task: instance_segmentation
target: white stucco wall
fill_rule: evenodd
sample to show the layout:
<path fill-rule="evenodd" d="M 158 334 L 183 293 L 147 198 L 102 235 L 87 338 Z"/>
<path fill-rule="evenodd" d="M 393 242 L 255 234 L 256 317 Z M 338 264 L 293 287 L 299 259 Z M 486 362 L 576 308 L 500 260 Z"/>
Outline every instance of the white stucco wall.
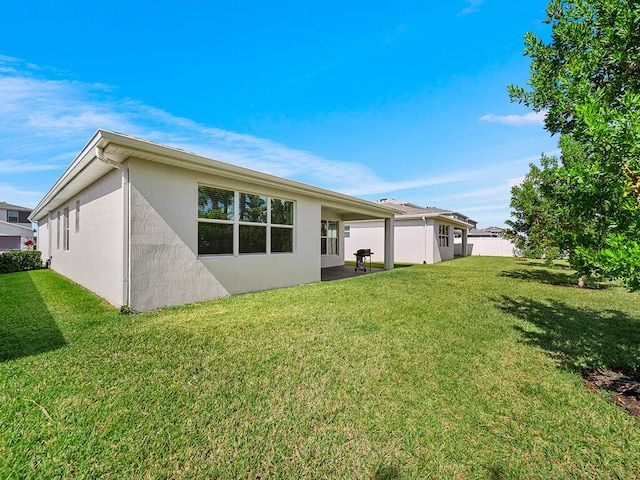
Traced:
<path fill-rule="evenodd" d="M 430 264 L 454 258 L 453 225 L 449 230 L 449 247 L 439 247 L 438 236 L 438 221 L 433 219 L 400 219 L 396 218 L 394 224 L 394 261 L 401 263 Z M 384 252 L 384 221 L 356 221 L 358 222 L 347 222 L 350 227 L 350 237 L 345 240 L 345 250 L 352 253 L 361 248 L 370 248 L 375 254 L 373 260 L 382 261 Z"/>
<path fill-rule="evenodd" d="M 380 262 L 384 261 L 384 220 L 374 220 L 370 221 L 347 222 L 350 227 L 350 237 L 344 239 L 344 244 L 345 260 L 356 261 L 355 252 L 360 249 L 370 249 L 373 254 L 371 260 Z M 396 262 L 400 260 L 394 256 Z"/>
<path fill-rule="evenodd" d="M 101 296 L 115 306 L 123 305 L 124 293 L 124 270 L 122 249 L 124 229 L 122 176 L 121 171 L 115 170 L 99 180 L 39 221 L 38 226 L 38 248 L 42 251 L 43 261 L 51 257 L 51 268 Z M 63 213 L 65 207 L 69 208 L 69 248 L 65 251 L 63 239 Z M 80 215 L 78 227 L 76 232 L 76 201 L 80 201 Z"/>
<path fill-rule="evenodd" d="M 131 203 L 131 307 L 136 311 L 143 311 L 163 306 L 176 305 L 212 299 L 230 295 L 320 281 L 320 231 L 321 209 L 319 201 L 270 188 L 236 180 L 232 181 L 201 173 L 137 159 L 130 159 Z M 199 183 L 232 190 L 295 201 L 294 253 L 211 256 L 198 256 L 197 191 Z"/>
<path fill-rule="evenodd" d="M 467 251 L 467 255 L 480 256 L 501 256 L 506 257 L 517 256 L 519 255 L 519 251 L 511 241 L 500 237 L 469 237 L 468 240 Z M 461 251 L 462 247 L 461 243 L 461 239 L 456 239 L 456 252 Z"/>

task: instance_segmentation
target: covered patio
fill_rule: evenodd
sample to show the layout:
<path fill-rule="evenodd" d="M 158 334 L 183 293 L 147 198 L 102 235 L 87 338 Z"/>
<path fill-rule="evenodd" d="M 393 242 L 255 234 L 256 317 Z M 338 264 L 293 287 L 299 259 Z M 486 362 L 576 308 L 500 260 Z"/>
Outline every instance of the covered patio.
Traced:
<path fill-rule="evenodd" d="M 360 270 L 356 270 L 353 265 L 343 265 L 339 266 L 329 267 L 321 269 L 321 281 L 331 281 L 376 273 L 385 271 L 385 268 L 369 268 L 368 266 L 366 271 Z"/>

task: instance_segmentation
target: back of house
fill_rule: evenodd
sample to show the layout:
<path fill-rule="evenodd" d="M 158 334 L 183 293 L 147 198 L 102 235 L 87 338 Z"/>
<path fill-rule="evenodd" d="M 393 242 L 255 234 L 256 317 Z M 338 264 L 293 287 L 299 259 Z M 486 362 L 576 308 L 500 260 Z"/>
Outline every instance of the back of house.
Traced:
<path fill-rule="evenodd" d="M 343 265 L 345 256 L 343 229 L 346 220 L 382 220 L 391 238 L 394 209 L 368 201 L 203 157 L 171 147 L 124 135 L 101 130 L 97 132 L 34 210 L 30 218 L 37 222 L 43 259 L 51 259 L 51 268 L 95 292 L 114 305 L 137 311 L 214 299 L 230 295 L 321 281 L 321 268 Z M 393 268 L 393 251 L 390 239 L 380 252 L 387 268 Z"/>

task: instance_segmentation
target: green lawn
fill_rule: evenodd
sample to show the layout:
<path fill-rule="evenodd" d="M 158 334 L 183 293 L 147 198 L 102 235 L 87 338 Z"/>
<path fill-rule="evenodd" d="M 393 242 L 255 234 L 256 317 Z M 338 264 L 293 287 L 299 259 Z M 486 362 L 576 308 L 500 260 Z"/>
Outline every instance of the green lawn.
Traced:
<path fill-rule="evenodd" d="M 512 259 L 472 257 L 434 265 L 422 265 L 344 280 L 258 293 L 124 317 L 95 296 L 48 270 L 0 275 L 0 478 L 344 478 L 348 479 L 447 478 L 640 478 L 640 421 L 582 385 L 578 372 L 585 366 L 636 368 L 640 363 L 640 294 L 630 294 L 619 288 L 577 289 L 565 285 L 575 282 L 570 271 Z"/>

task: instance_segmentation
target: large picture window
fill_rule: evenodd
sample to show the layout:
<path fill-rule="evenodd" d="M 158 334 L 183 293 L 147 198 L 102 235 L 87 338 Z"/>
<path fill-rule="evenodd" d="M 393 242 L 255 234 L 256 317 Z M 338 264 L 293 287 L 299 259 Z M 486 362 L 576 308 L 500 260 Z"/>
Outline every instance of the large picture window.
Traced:
<path fill-rule="evenodd" d="M 228 190 L 202 185 L 198 185 L 198 255 L 224 255 L 280 253 L 293 253 L 294 209 L 294 202 L 265 196 Z"/>
<path fill-rule="evenodd" d="M 338 246 L 338 221 L 329 221 L 323 220 L 321 223 L 321 255 L 336 255 L 339 253 Z"/>

